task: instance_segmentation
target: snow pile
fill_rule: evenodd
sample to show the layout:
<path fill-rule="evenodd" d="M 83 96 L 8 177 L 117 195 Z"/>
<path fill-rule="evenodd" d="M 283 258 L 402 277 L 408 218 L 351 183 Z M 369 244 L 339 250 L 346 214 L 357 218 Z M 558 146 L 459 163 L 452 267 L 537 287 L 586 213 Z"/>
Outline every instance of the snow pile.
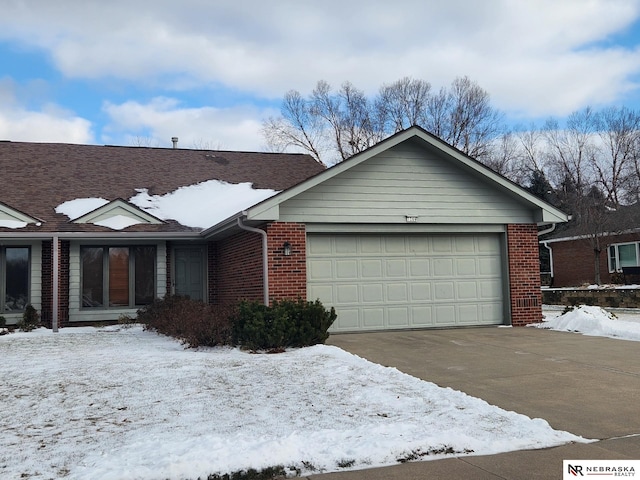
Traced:
<path fill-rule="evenodd" d="M 608 312 L 600 307 L 582 305 L 571 310 L 554 318 L 551 318 L 539 324 L 534 324 L 535 327 L 561 331 L 578 332 L 592 336 L 600 336 L 630 340 L 640 341 L 640 322 L 623 320 Z"/>
<path fill-rule="evenodd" d="M 332 346 L 317 346 L 274 355 L 254 355 L 230 348 L 186 350 L 176 341 L 138 328 L 85 328 L 63 329 L 57 335 L 46 329 L 0 336 L 0 399 L 4 413 L 0 419 L 0 478 L 137 479 L 192 478 L 277 465 L 294 466 L 304 474 L 389 465 L 402 460 L 443 458 L 448 453 L 481 455 L 521 449 L 540 448 L 586 439 L 552 429 L 547 422 L 500 409 L 481 400 L 372 363 Z"/>

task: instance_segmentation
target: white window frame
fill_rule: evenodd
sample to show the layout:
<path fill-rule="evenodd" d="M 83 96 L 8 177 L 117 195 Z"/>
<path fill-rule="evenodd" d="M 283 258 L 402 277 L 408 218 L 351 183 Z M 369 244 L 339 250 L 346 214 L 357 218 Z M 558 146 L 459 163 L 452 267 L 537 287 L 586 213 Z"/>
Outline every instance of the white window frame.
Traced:
<path fill-rule="evenodd" d="M 609 273 L 622 272 L 622 268 L 620 265 L 619 247 L 621 246 L 634 245 L 636 252 L 636 266 L 640 266 L 640 242 L 623 242 L 609 245 L 607 249 L 608 263 Z"/>

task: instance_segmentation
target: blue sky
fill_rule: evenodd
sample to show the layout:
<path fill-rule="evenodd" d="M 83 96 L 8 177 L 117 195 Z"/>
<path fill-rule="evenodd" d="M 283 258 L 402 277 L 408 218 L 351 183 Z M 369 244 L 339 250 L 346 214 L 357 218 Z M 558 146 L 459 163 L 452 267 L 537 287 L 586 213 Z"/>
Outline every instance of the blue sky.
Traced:
<path fill-rule="evenodd" d="M 509 125 L 539 123 L 552 116 L 560 119 L 588 105 L 598 108 L 611 105 L 640 108 L 640 0 L 473 0 L 374 2 L 362 0 L 280 1 L 130 0 L 94 1 L 3 0 L 0 28 L 0 140 L 163 146 L 170 147 L 172 135 L 180 137 L 180 146 L 241 150 L 262 150 L 266 148 L 259 129 L 264 119 L 278 114 L 282 94 L 293 88 L 307 95 L 321 78 L 338 87 L 346 79 L 372 96 L 381 85 L 406 76 L 428 80 L 435 89 L 449 85 L 455 77 L 467 75 L 490 93 L 493 105 L 504 112 Z"/>

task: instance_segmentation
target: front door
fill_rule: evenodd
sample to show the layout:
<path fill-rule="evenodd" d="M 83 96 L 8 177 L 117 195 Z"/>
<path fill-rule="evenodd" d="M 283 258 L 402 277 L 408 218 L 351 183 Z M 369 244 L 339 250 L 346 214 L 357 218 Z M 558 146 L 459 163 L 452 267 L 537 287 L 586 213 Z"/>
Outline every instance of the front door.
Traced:
<path fill-rule="evenodd" d="M 174 262 L 175 270 L 174 293 L 177 295 L 188 296 L 192 299 L 197 300 L 204 300 L 204 270 L 204 247 L 175 247 L 174 252 Z"/>

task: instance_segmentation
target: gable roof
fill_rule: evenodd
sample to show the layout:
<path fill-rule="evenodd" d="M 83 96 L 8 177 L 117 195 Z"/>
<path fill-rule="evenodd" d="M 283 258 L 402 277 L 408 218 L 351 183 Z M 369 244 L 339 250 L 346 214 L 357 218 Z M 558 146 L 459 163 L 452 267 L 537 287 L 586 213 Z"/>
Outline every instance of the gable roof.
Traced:
<path fill-rule="evenodd" d="M 562 211 L 535 196 L 513 182 L 418 126 L 415 126 L 397 133 L 368 149 L 322 172 L 264 201 L 250 207 L 244 211 L 206 230 L 202 235 L 213 235 L 234 227 L 239 217 L 245 217 L 247 221 L 262 221 L 277 220 L 279 215 L 279 206 L 284 202 L 396 146 L 404 142 L 416 142 L 423 148 L 436 152 L 440 155 L 445 157 L 470 175 L 489 184 L 509 197 L 535 211 L 535 220 L 538 224 L 567 222 L 569 217 Z"/>
<path fill-rule="evenodd" d="M 0 169 L 5 179 L 0 194 L 0 201 L 30 217 L 42 219 L 41 225 L 30 224 L 19 229 L 20 233 L 73 232 L 106 232 L 109 228 L 88 223 L 82 224 L 70 222 L 67 216 L 55 212 L 55 207 L 78 198 L 131 199 L 143 189 L 150 195 L 164 195 L 181 188 L 212 180 L 217 180 L 233 184 L 250 183 L 256 189 L 284 190 L 322 171 L 324 167 L 307 154 L 262 153 L 138 147 L 108 146 L 0 141 Z M 126 232 L 175 232 L 201 231 L 170 220 L 155 224 L 139 224 L 127 227 Z M 0 233 L 16 233 L 16 229 L 12 230 L 0 226 Z"/>

